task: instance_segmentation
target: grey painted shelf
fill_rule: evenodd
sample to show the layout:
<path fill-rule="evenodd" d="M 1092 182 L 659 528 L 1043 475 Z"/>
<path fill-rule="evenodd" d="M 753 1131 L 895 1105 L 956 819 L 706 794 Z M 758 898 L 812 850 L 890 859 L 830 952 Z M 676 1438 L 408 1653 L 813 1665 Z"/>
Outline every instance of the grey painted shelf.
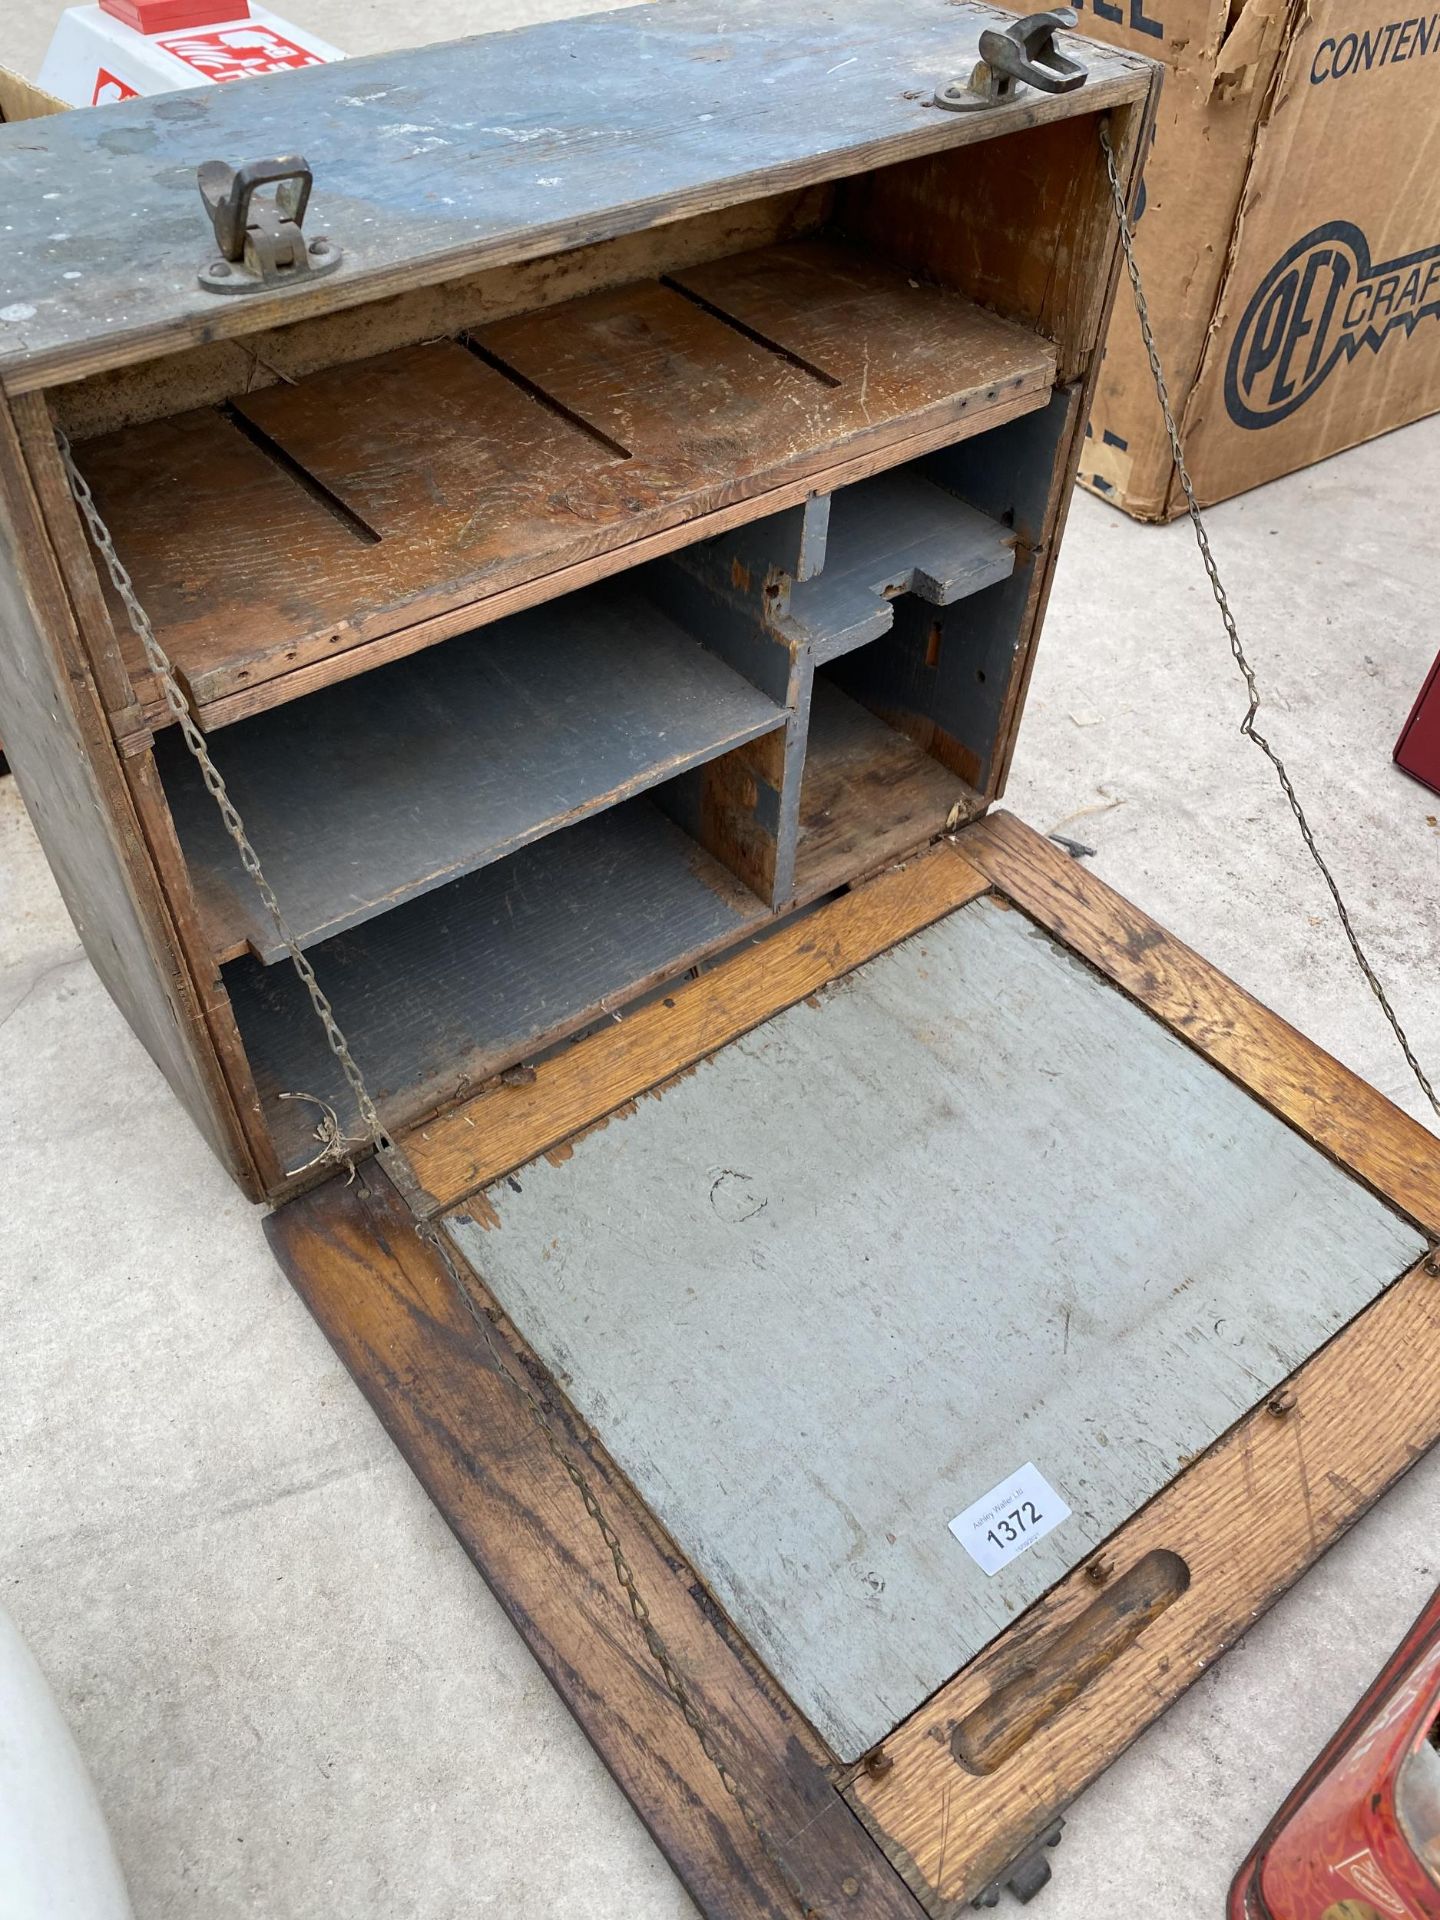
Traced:
<path fill-rule="evenodd" d="M 315 961 L 356 1059 L 382 1108 L 415 1114 L 532 1052 L 540 1035 L 550 1043 L 608 1011 L 609 1007 L 759 929 L 770 917 L 760 901 L 643 796 L 571 827 L 327 942 Z M 288 1169 L 314 1158 L 317 1106 L 281 1094 L 304 1094 L 330 1103 L 351 1135 L 360 1125 L 337 1065 L 291 967 L 268 967 L 247 956 L 225 967 L 225 979 L 267 1120 Z"/>
<path fill-rule="evenodd" d="M 240 723 L 226 731 L 216 751 L 225 779 L 303 946 L 319 942 L 784 724 L 784 712 L 625 583 L 606 583 Z M 173 736 L 156 743 L 172 808 L 216 956 L 225 961 L 247 951 L 272 964 L 285 953 L 184 749 Z"/>
<path fill-rule="evenodd" d="M 899 469 L 836 491 L 830 501 L 824 563 L 816 576 L 793 586 L 785 628 L 803 639 L 818 665 L 879 637 L 892 625 L 891 600 L 909 592 L 936 606 L 946 606 L 1009 577 L 1015 568 L 1015 536 L 1011 530 L 911 469 Z"/>

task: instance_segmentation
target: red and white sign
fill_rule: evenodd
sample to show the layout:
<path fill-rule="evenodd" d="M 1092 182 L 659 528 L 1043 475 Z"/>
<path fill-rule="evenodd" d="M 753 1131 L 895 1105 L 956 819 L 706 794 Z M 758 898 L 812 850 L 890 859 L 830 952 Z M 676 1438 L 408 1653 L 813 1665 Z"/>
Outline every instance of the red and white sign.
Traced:
<path fill-rule="evenodd" d="M 325 63 L 321 56 L 274 29 L 253 22 L 209 31 L 157 36 L 157 44 L 193 68 L 209 81 L 224 82 Z"/>
<path fill-rule="evenodd" d="M 102 66 L 98 68 L 90 105 L 98 105 L 138 97 L 137 91 Z"/>
<path fill-rule="evenodd" d="M 340 50 L 265 8 L 258 0 L 106 0 L 104 4 L 69 6 L 62 15 L 39 75 L 40 86 L 72 106 L 102 106 L 144 95 L 284 73 L 343 59 Z"/>

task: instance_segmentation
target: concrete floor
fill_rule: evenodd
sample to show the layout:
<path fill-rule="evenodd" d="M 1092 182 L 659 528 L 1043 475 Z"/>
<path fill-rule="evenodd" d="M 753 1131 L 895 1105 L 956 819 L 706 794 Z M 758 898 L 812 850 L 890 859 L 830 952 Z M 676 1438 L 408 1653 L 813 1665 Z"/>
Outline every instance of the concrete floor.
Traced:
<path fill-rule="evenodd" d="M 691 1906 L 271 1262 L 256 1214 L 215 1167 L 84 961 L 10 781 L 0 782 L 0 1188 L 4 1345 L 0 1391 L 0 1594 L 45 1666 L 95 1775 L 142 1920 L 506 1915 L 669 1920 Z M 1100 873 L 1415 1114 L 1423 1105 L 1343 944 L 1266 766 L 1235 734 L 1244 704 L 1186 527 L 1143 529 L 1083 495 L 1076 504 L 1008 803 L 1036 826 L 1087 840 Z M 1440 515 L 1440 419 L 1411 428 L 1214 511 L 1215 542 L 1269 698 L 1267 716 L 1422 1058 L 1440 1062 L 1440 800 L 1393 770 L 1388 750 L 1437 644 L 1428 536 Z M 1041 1911 L 1051 1920 L 1085 1920 L 1141 1888 L 1148 1911 L 1220 1917 L 1226 1884 L 1252 1838 L 1440 1579 L 1440 1453 L 1411 1475 L 1076 1806 Z M 289 14 L 357 51 L 389 45 L 398 28 L 380 6 L 289 0 Z M 35 71 L 56 8 L 4 0 L 0 39 L 7 63 Z M 516 4 L 429 7 L 420 24 L 427 39 L 571 7 Z"/>

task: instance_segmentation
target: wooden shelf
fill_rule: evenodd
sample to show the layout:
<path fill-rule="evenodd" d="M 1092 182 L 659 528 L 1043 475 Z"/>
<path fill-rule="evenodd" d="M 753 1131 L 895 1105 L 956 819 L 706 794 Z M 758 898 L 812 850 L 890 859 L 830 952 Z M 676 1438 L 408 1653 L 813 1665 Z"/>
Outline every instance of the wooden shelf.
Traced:
<path fill-rule="evenodd" d="M 796 865 L 796 897 L 807 902 L 916 849 L 924 840 L 983 811 L 983 803 L 973 789 L 910 740 L 819 676 L 814 686 L 800 806 L 800 826 Z"/>
<path fill-rule="evenodd" d="M 1055 376 L 1056 349 L 1033 332 L 830 241 L 804 241 L 742 255 L 499 322 L 463 337 L 411 347 L 85 442 L 78 456 L 127 566 L 205 726 L 225 724 L 708 532 L 774 511 L 815 487 L 854 479 L 1044 404 Z M 165 718 L 123 618 L 116 617 L 139 699 L 150 718 Z"/>
<path fill-rule="evenodd" d="M 910 592 L 936 606 L 946 606 L 1009 577 L 1015 568 L 1015 536 L 1011 530 L 913 471 L 898 469 L 836 491 L 830 503 L 824 563 L 817 575 L 792 587 L 784 628 L 803 640 L 817 666 L 870 641 L 890 628 L 892 599 Z"/>
<path fill-rule="evenodd" d="M 644 797 L 594 817 L 327 942 L 316 961 L 360 1069 L 391 1123 L 416 1118 L 462 1088 L 576 1030 L 622 1001 L 758 929 L 770 919 L 762 903 Z M 294 971 L 244 958 L 225 968 L 225 979 L 261 1099 L 262 1112 L 288 1171 L 315 1157 L 318 1107 L 279 1096 L 302 1093 L 329 1103 L 352 1134 L 360 1127 L 339 1069 Z"/>
<path fill-rule="evenodd" d="M 219 755 L 228 786 L 301 943 L 309 946 L 783 725 L 785 713 L 624 582 L 608 582 L 242 723 L 227 732 Z M 225 961 L 248 950 L 269 964 L 286 954 L 184 745 L 173 733 L 157 743 L 164 782 L 215 955 Z"/>

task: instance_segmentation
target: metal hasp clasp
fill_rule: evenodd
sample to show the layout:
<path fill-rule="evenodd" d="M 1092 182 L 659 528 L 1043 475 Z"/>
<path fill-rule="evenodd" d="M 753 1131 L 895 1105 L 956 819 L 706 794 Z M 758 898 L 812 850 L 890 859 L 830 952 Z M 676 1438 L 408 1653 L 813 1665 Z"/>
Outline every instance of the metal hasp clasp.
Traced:
<path fill-rule="evenodd" d="M 198 271 L 200 286 L 217 293 L 237 293 L 292 284 L 329 273 L 342 263 L 342 251 L 324 235 L 307 241 L 301 229 L 312 186 L 312 172 L 303 156 L 287 156 L 248 162 L 236 169 L 215 159 L 197 168 L 197 183 L 218 243 L 219 255 Z M 256 193 L 258 188 L 274 185 L 273 197 Z"/>
<path fill-rule="evenodd" d="M 1085 65 L 1058 51 L 1053 40 L 1057 30 L 1075 28 L 1079 16 L 1068 7 L 1022 17 L 1002 30 L 989 27 L 980 33 L 979 60 L 966 81 L 955 80 L 934 95 L 934 105 L 952 111 L 970 111 L 994 107 L 1013 98 L 1021 83 L 1049 93 L 1066 93 L 1081 87 L 1089 75 Z"/>

